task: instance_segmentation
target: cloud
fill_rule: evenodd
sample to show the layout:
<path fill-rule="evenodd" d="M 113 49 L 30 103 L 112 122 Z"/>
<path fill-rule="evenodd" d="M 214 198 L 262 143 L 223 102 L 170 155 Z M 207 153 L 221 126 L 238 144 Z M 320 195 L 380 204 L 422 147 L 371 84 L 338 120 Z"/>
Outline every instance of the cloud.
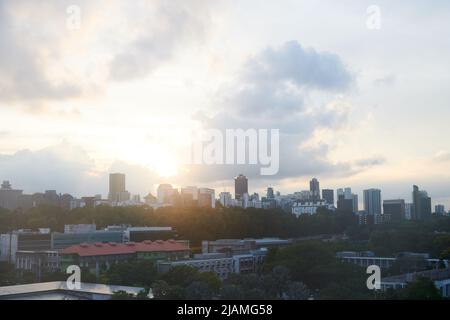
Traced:
<path fill-rule="evenodd" d="M 311 146 L 310 141 L 319 130 L 327 130 L 338 131 L 346 125 L 351 106 L 342 95 L 350 90 L 356 80 L 339 56 L 328 52 L 319 52 L 311 48 L 304 48 L 296 41 L 291 41 L 275 48 L 270 47 L 251 57 L 244 63 L 234 82 L 222 88 L 218 93 L 218 104 L 222 108 L 216 115 L 209 117 L 201 112 L 194 113 L 194 119 L 198 120 L 207 128 L 214 128 L 223 130 L 239 128 L 244 129 L 280 129 L 280 169 L 277 175 L 264 177 L 266 179 L 278 179 L 296 177 L 304 175 L 335 174 L 345 174 L 361 168 L 379 164 L 375 161 L 357 164 L 350 162 L 331 161 L 328 156 L 330 146 L 322 140 Z M 220 165 L 216 166 L 190 166 L 191 175 L 206 181 L 219 180 L 229 178 L 241 172 L 252 178 L 261 178 L 258 165 Z"/>
<path fill-rule="evenodd" d="M 68 193 L 78 196 L 94 195 L 100 193 L 107 198 L 109 172 L 124 172 L 127 177 L 127 189 L 132 193 L 145 193 L 153 190 L 154 184 L 158 183 L 158 176 L 147 168 L 141 166 L 128 164 L 122 161 L 114 161 L 106 171 L 97 169 L 95 162 L 83 148 L 64 141 L 60 144 L 34 151 L 28 150 L 22 150 L 10 155 L 0 155 L 0 180 L 10 180 L 14 188 L 23 190 L 27 193 L 41 192 L 51 189 L 63 193 Z"/>
<path fill-rule="evenodd" d="M 94 168 L 94 161 L 80 148 L 63 142 L 61 144 L 35 151 L 26 150 L 22 150 L 10 155 L 0 155 L 0 176 L 2 180 L 9 180 L 13 183 L 14 187 L 30 192 L 41 192 L 47 189 L 55 189 L 62 192 L 70 192 L 83 194 L 88 193 L 90 188 L 98 185 L 97 179 L 91 172 Z"/>
<path fill-rule="evenodd" d="M 56 36 L 49 30 L 53 28 L 58 29 L 58 19 L 46 20 L 41 20 L 43 12 L 47 9 L 47 5 L 36 4 L 20 1 L 0 1 L 0 97 L 1 101 L 14 102 L 19 100 L 34 101 L 43 98 L 51 100 L 57 100 L 81 95 L 82 88 L 77 83 L 63 79 L 52 79 L 46 69 L 48 61 L 56 57 L 51 48 L 58 49 L 60 37 Z"/>
<path fill-rule="evenodd" d="M 434 157 L 433 156 L 434 161 L 441 162 L 446 162 L 450 161 L 450 152 L 442 151 L 438 151 Z"/>
<path fill-rule="evenodd" d="M 139 31 L 132 41 L 125 44 L 114 56 L 109 66 L 110 78 L 116 81 L 124 81 L 137 78 L 145 77 L 163 63 L 171 59 L 176 52 L 185 49 L 185 45 L 191 43 L 200 43 L 204 38 L 211 22 L 209 10 L 212 4 L 206 1 L 194 0 L 175 0 L 171 1 L 159 1 L 135 3 L 130 3 L 136 13 L 133 18 L 135 26 Z"/>
<path fill-rule="evenodd" d="M 75 4 L 71 0 L 34 2 L 21 0 L 13 1 L 0 0 L 0 101 L 9 106 L 22 105 L 31 106 L 35 111 L 50 102 L 94 96 L 104 91 L 111 81 L 124 81 L 137 78 L 145 77 L 186 47 L 191 43 L 198 43 L 204 39 L 211 22 L 209 10 L 212 3 L 200 0 L 170 1 L 161 0 L 128 2 L 119 0 L 99 1 L 78 0 Z M 67 26 L 69 15 L 66 10 L 71 4 L 81 8 L 80 29 L 70 30 Z"/>
<path fill-rule="evenodd" d="M 391 74 L 381 78 L 374 80 L 374 84 L 377 86 L 391 86 L 395 84 L 397 80 L 397 78 L 395 75 Z"/>

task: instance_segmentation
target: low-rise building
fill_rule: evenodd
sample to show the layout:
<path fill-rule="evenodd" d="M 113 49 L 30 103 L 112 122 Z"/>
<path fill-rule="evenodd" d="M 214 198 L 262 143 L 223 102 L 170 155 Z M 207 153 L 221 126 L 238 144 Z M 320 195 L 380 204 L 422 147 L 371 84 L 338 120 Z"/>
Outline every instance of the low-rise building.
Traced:
<path fill-rule="evenodd" d="M 261 249 L 259 250 L 251 251 L 246 254 L 232 255 L 225 253 L 210 253 L 194 255 L 193 259 L 189 259 L 174 261 L 168 261 L 158 262 L 158 272 L 164 273 L 177 266 L 189 266 L 194 268 L 201 272 L 213 272 L 222 280 L 227 279 L 231 273 L 248 274 L 261 272 L 264 259 L 267 253 L 267 250 Z"/>
<path fill-rule="evenodd" d="M 54 281 L 56 282 L 35 283 L 31 284 L 19 285 L 0 287 L 0 300 L 107 300 L 111 299 L 116 292 L 124 292 L 130 295 L 136 296 L 145 290 L 144 288 L 123 286 L 110 285 L 87 283 L 80 283 L 80 288 L 68 288 L 66 281 Z M 151 289 L 147 296 L 149 298 L 154 298 Z"/>
<path fill-rule="evenodd" d="M 263 238 L 259 239 L 220 239 L 213 241 L 202 241 L 202 253 L 227 253 L 231 255 L 245 254 L 251 252 L 249 251 L 265 248 L 284 246 L 291 244 L 292 242 L 291 240 L 275 238 Z"/>
<path fill-rule="evenodd" d="M 433 281 L 435 285 L 439 290 L 441 294 L 444 298 L 450 298 L 450 269 L 446 268 L 447 269 L 437 269 L 405 274 L 401 275 L 384 278 L 382 278 L 381 283 L 381 290 L 394 289 L 400 289 L 405 287 L 409 282 L 413 282 L 420 278 L 427 278 Z"/>
<path fill-rule="evenodd" d="M 16 270 L 23 271 L 28 271 L 34 273 L 39 280 L 41 278 L 42 274 L 55 272 L 60 269 L 59 255 L 57 251 L 16 251 L 16 261 L 15 266 Z"/>
<path fill-rule="evenodd" d="M 154 261 L 165 260 L 177 260 L 189 258 L 190 250 L 188 241 L 177 241 L 173 240 L 163 241 L 162 240 L 154 241 L 147 240 L 143 242 L 111 243 L 101 243 L 89 244 L 85 243 L 67 248 L 60 252 L 61 258 L 61 267 L 63 271 L 70 265 L 77 265 L 82 268 L 86 268 L 98 276 L 101 270 L 107 270 L 112 264 L 116 264 L 120 262 L 126 262 L 140 260 L 150 260 Z"/>
<path fill-rule="evenodd" d="M 51 250 L 51 237 L 49 229 L 29 230 L 20 229 L 12 232 L 0 235 L 0 261 L 8 262 L 14 264 L 16 260 L 16 251 L 44 251 Z"/>

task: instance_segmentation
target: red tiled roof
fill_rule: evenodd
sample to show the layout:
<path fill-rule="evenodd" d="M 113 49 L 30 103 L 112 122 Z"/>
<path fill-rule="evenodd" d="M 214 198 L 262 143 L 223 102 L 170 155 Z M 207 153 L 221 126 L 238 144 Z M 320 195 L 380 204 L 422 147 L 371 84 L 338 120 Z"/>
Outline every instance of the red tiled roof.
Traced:
<path fill-rule="evenodd" d="M 77 254 L 80 256 L 115 255 L 120 254 L 131 254 L 139 252 L 157 252 L 180 251 L 189 250 L 189 246 L 185 243 L 181 243 L 173 240 L 164 241 L 158 240 L 156 241 L 152 241 L 120 243 L 101 243 L 89 244 L 85 243 L 69 247 L 59 252 L 62 254 Z"/>

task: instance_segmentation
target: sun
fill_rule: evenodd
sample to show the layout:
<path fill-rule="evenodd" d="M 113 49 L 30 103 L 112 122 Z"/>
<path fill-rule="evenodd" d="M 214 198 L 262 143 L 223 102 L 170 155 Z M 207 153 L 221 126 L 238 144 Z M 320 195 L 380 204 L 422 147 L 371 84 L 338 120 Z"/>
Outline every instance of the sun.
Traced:
<path fill-rule="evenodd" d="M 175 152 L 166 146 L 159 144 L 149 144 L 139 143 L 141 144 L 128 145 L 125 152 L 121 153 L 127 155 L 125 156 L 127 162 L 147 168 L 154 172 L 161 177 L 171 177 L 177 175 L 178 171 L 178 166 Z"/>

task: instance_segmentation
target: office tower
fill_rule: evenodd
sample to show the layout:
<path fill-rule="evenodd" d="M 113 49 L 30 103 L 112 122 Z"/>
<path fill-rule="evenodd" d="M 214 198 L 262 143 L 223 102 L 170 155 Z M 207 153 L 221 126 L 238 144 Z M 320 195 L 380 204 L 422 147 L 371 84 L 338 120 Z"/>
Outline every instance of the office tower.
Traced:
<path fill-rule="evenodd" d="M 407 220 L 411 220 L 413 217 L 414 213 L 414 204 L 412 203 L 405 203 L 405 219 Z"/>
<path fill-rule="evenodd" d="M 364 202 L 364 209 L 367 214 L 372 215 L 381 215 L 382 212 L 381 207 L 381 190 L 377 189 L 367 189 L 369 190 L 364 190 L 364 194 L 363 198 Z"/>
<path fill-rule="evenodd" d="M 358 212 L 358 197 L 356 194 L 352 194 L 351 188 L 346 188 L 344 189 L 340 188 L 338 189 L 337 190 L 337 207 L 339 211 L 342 211 L 356 213 Z"/>
<path fill-rule="evenodd" d="M 357 213 L 359 210 L 358 195 L 356 194 L 352 194 L 352 203 L 353 213 Z"/>
<path fill-rule="evenodd" d="M 19 200 L 22 195 L 22 190 L 16 190 L 12 189 L 12 187 L 9 181 L 3 181 L 3 182 L 0 188 L 0 207 L 3 208 L 7 209 L 12 210 L 16 209 L 19 205 Z"/>
<path fill-rule="evenodd" d="M 160 184 L 157 189 L 157 198 L 159 203 L 164 204 L 173 204 L 173 200 L 174 190 L 170 184 Z"/>
<path fill-rule="evenodd" d="M 268 187 L 267 190 L 267 199 L 274 199 L 274 191 L 272 187 Z"/>
<path fill-rule="evenodd" d="M 108 198 L 110 201 L 117 202 L 127 201 L 130 200 L 130 195 L 126 190 L 126 179 L 125 174 L 119 173 L 111 173 L 109 176 L 109 191 Z"/>
<path fill-rule="evenodd" d="M 314 178 L 310 181 L 310 185 L 311 199 L 314 203 L 315 202 L 320 200 L 320 190 L 319 181 L 315 178 Z"/>
<path fill-rule="evenodd" d="M 311 192 L 308 190 L 304 190 L 299 192 L 294 192 L 294 196 L 295 196 L 297 200 L 304 201 L 311 201 L 312 197 L 311 196 Z"/>
<path fill-rule="evenodd" d="M 435 213 L 438 215 L 445 215 L 446 211 L 445 210 L 445 206 L 443 205 L 436 205 L 435 208 Z"/>
<path fill-rule="evenodd" d="M 425 220 L 431 217 L 431 199 L 428 195 L 426 191 L 421 191 L 418 186 L 414 185 L 413 188 L 412 199 L 413 197 L 413 209 L 414 207 L 412 219 L 415 220 Z"/>
<path fill-rule="evenodd" d="M 386 216 L 390 216 L 391 221 L 399 221 L 405 219 L 406 215 L 406 207 L 405 200 L 401 199 L 396 199 L 398 200 L 384 200 L 383 203 L 383 215 Z"/>
<path fill-rule="evenodd" d="M 57 193 L 56 190 L 46 190 L 44 194 L 44 200 L 45 204 L 53 206 L 59 206 L 60 204 L 60 197 Z"/>
<path fill-rule="evenodd" d="M 219 196 L 219 200 L 222 205 L 222 206 L 226 207 L 230 207 L 232 204 L 232 197 L 231 193 L 227 192 L 221 192 Z"/>
<path fill-rule="evenodd" d="M 248 178 L 241 174 L 235 178 L 235 199 L 236 199 L 240 200 L 244 194 L 248 194 Z"/>
<path fill-rule="evenodd" d="M 198 188 L 195 186 L 189 186 L 181 188 L 181 197 L 182 205 L 185 206 L 193 206 L 197 204 L 198 198 Z"/>
<path fill-rule="evenodd" d="M 201 188 L 199 189 L 198 190 L 198 206 L 202 207 L 206 207 L 215 208 L 215 191 L 214 189 L 206 188 Z"/>
<path fill-rule="evenodd" d="M 327 204 L 334 205 L 334 190 L 330 189 L 323 189 L 322 192 L 322 199 L 326 201 Z"/>

